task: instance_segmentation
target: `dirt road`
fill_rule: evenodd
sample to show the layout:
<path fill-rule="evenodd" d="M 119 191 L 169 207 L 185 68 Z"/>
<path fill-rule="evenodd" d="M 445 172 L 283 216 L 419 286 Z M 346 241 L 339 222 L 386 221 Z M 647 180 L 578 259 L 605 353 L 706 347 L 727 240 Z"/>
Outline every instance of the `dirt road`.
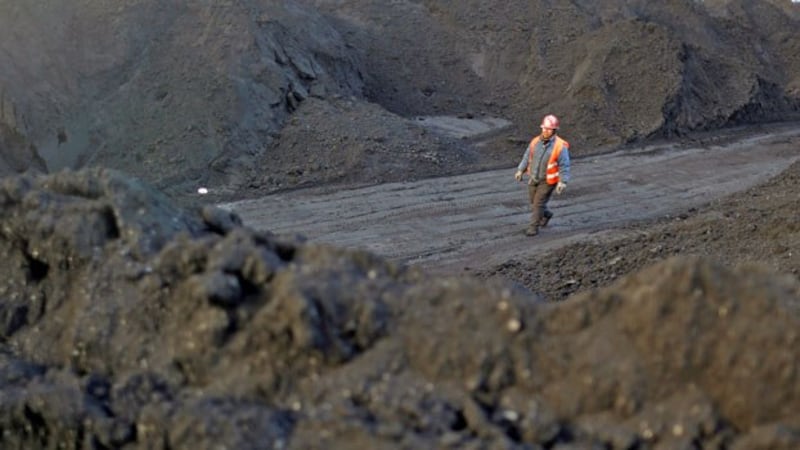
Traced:
<path fill-rule="evenodd" d="M 572 183 L 562 196 L 554 196 L 550 205 L 555 215 L 549 226 L 534 238 L 524 236 L 523 231 L 530 217 L 525 184 L 513 181 L 515 160 L 507 169 L 403 183 L 390 183 L 333 192 L 310 189 L 219 205 L 237 212 L 248 226 L 281 234 L 302 234 L 312 241 L 330 243 L 341 247 L 365 249 L 398 262 L 423 266 L 434 272 L 457 273 L 468 267 L 474 269 L 491 266 L 511 259 L 547 251 L 579 240 L 614 238 L 620 225 L 681 213 L 717 198 L 746 189 L 777 174 L 800 157 L 800 127 L 794 126 L 746 136 L 720 144 L 683 148 L 677 145 L 661 145 L 592 157 L 572 158 Z"/>

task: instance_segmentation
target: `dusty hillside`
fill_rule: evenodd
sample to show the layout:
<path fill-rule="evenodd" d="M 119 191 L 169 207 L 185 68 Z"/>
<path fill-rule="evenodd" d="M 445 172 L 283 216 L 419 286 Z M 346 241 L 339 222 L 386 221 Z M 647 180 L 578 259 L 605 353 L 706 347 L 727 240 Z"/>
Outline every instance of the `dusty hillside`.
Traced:
<path fill-rule="evenodd" d="M 236 3 L 200 5 L 147 1 L 114 3 L 59 2 L 9 3 L 0 4 L 0 44 L 9 62 L 0 69 L 0 91 L 16 111 L 18 130 L 34 144 L 53 170 L 63 167 L 112 166 L 171 189 L 188 182 L 236 182 L 282 127 L 300 102 L 312 95 L 360 95 L 361 83 L 357 66 L 335 29 L 313 11 L 299 9 L 274 0 L 251 5 Z"/>
<path fill-rule="evenodd" d="M 796 347 L 800 293 L 798 279 L 757 264 L 738 267 L 702 258 L 672 258 L 623 277 L 604 289 L 587 291 L 563 302 L 548 303 L 532 292 L 478 279 L 434 278 L 363 253 L 283 240 L 239 226 L 238 218 L 218 209 L 182 210 L 143 184 L 106 169 L 50 176 L 5 178 L 0 185 L 0 254 L 5 275 L 0 285 L 0 441 L 3 448 L 382 448 L 476 448 L 481 449 L 632 448 L 794 449 L 799 445 L 797 415 L 800 404 L 800 364 Z"/>
<path fill-rule="evenodd" d="M 177 198 L 191 194 L 200 183 L 229 198 L 318 183 L 390 181 L 514 164 L 520 146 L 546 111 L 561 115 L 575 152 L 584 153 L 645 139 L 751 122 L 782 120 L 798 115 L 800 94 L 800 38 L 797 34 L 800 6 L 779 0 L 697 2 L 692 0 L 572 2 L 555 5 L 541 1 L 399 1 L 368 0 L 283 2 L 275 0 L 182 5 L 152 1 L 107 4 L 42 1 L 0 4 L 0 97 L 3 121 L 36 148 L 52 172 L 62 167 L 107 166 L 137 175 Z M 415 118 L 425 115 L 508 118 L 514 125 L 482 147 L 426 132 Z"/>

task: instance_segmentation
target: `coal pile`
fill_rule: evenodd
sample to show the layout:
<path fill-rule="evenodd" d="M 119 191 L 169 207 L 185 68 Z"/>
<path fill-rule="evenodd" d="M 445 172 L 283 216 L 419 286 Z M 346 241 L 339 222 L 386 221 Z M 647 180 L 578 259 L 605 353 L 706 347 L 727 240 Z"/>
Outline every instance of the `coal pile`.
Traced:
<path fill-rule="evenodd" d="M 0 285 L 0 433 L 3 448 L 391 448 L 560 449 L 573 448 L 667 448 L 788 449 L 800 447 L 800 363 L 796 353 L 800 327 L 800 282 L 759 265 L 732 268 L 704 258 L 672 258 L 626 276 L 606 288 L 582 292 L 561 302 L 545 302 L 536 293 L 511 285 L 466 278 L 436 278 L 365 253 L 281 238 L 242 227 L 236 215 L 211 207 L 184 210 L 144 183 L 111 170 L 96 169 L 50 175 L 9 177 L 0 182 L 2 281 Z"/>

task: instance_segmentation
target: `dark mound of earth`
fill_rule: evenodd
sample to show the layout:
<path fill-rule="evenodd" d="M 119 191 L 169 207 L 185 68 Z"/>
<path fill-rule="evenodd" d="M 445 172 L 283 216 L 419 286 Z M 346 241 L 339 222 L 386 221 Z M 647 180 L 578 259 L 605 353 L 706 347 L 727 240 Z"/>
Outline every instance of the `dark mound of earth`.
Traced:
<path fill-rule="evenodd" d="M 536 293 L 503 283 L 467 278 L 433 278 L 417 269 L 398 266 L 366 253 L 285 240 L 242 227 L 237 216 L 217 208 L 181 209 L 145 184 L 109 169 L 94 169 L 43 176 L 8 177 L 0 182 L 0 259 L 4 276 L 0 283 L 0 438 L 3 448 L 472 448 L 477 449 L 660 448 L 791 449 L 800 447 L 800 362 L 797 351 L 800 326 L 800 281 L 758 263 L 733 267 L 702 257 L 674 257 L 626 275 L 605 288 L 585 291 L 560 302 L 546 302 Z"/>

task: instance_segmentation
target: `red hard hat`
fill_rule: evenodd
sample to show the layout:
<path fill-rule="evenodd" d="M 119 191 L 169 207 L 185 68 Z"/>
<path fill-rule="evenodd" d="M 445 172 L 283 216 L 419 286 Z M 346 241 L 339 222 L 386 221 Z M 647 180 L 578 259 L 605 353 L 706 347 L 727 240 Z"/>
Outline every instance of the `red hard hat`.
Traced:
<path fill-rule="evenodd" d="M 548 129 L 559 129 L 559 119 L 555 115 L 549 114 L 551 115 L 546 115 L 543 119 L 540 127 Z"/>

